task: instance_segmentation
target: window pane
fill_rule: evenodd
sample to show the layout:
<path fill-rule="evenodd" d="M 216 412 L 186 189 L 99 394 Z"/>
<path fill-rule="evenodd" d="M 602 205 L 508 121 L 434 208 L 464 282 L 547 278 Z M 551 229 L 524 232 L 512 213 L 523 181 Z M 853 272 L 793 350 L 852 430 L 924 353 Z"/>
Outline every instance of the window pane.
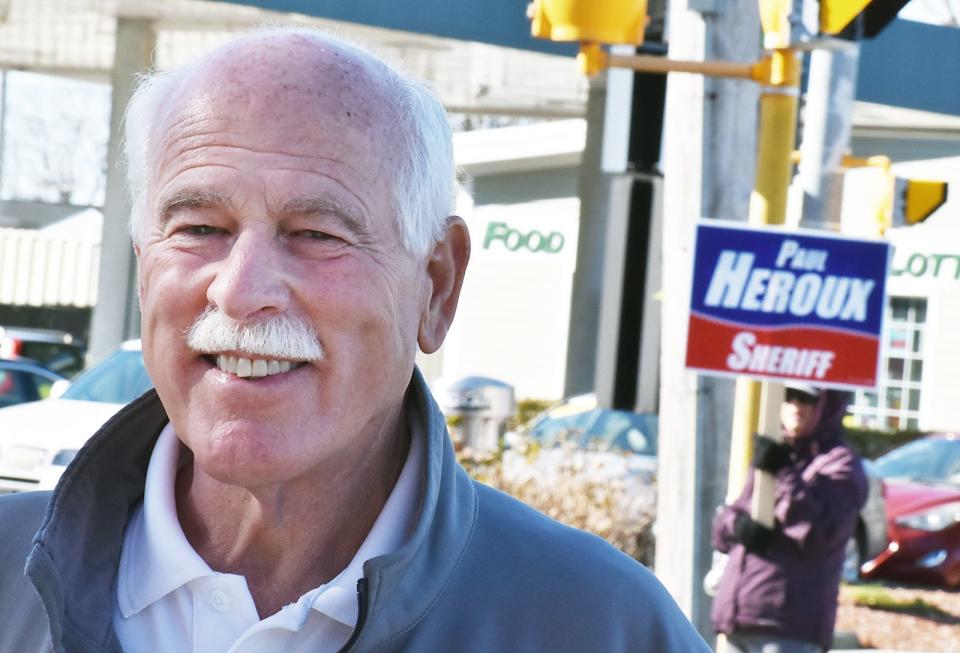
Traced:
<path fill-rule="evenodd" d="M 908 418 L 906 422 L 906 428 L 913 430 L 919 430 L 918 419 L 916 418 Z"/>
<path fill-rule="evenodd" d="M 900 328 L 890 328 L 888 335 L 888 344 L 891 349 L 901 350 L 906 349 L 908 337 L 906 329 Z"/>
<path fill-rule="evenodd" d="M 0 375 L 0 408 L 39 399 L 31 374 L 22 371 L 10 370 L 1 370 Z"/>
<path fill-rule="evenodd" d="M 899 321 L 906 321 L 908 316 L 909 300 L 901 298 L 891 298 L 890 304 L 891 306 L 891 311 L 893 319 Z"/>
<path fill-rule="evenodd" d="M 918 323 L 925 323 L 926 315 L 926 300 L 916 300 L 914 307 L 914 321 Z"/>
<path fill-rule="evenodd" d="M 863 392 L 863 405 L 873 408 L 877 407 L 878 403 L 877 394 L 876 392 Z"/>
<path fill-rule="evenodd" d="M 920 391 L 916 389 L 910 389 L 908 395 L 908 406 L 909 410 L 915 411 L 919 410 L 920 395 Z"/>
<path fill-rule="evenodd" d="M 894 415 L 891 415 L 886 417 L 886 428 L 895 430 L 900 428 L 900 420 L 898 416 Z"/>
<path fill-rule="evenodd" d="M 913 333 L 912 352 L 920 352 L 922 345 L 922 338 L 923 332 L 920 330 L 918 330 Z"/>
<path fill-rule="evenodd" d="M 45 377 L 34 375 L 33 379 L 39 399 L 45 399 L 49 397 L 53 382 Z"/>
<path fill-rule="evenodd" d="M 911 367 L 910 381 L 921 381 L 922 373 L 922 368 L 923 364 L 921 360 L 913 360 Z"/>
<path fill-rule="evenodd" d="M 890 358 L 888 361 L 888 370 L 887 374 L 889 379 L 896 380 L 903 380 L 904 376 L 904 360 L 899 358 Z"/>
<path fill-rule="evenodd" d="M 886 407 L 896 410 L 901 409 L 902 391 L 900 388 L 888 388 L 886 394 Z"/>

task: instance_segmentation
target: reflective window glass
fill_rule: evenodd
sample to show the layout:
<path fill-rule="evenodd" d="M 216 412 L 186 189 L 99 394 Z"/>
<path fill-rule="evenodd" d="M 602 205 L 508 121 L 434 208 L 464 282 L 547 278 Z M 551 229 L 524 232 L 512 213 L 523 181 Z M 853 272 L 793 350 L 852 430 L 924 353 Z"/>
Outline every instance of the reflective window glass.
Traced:
<path fill-rule="evenodd" d="M 909 301 L 902 298 L 892 298 L 890 302 L 891 314 L 894 320 L 903 321 L 907 320 L 909 312 Z"/>
<path fill-rule="evenodd" d="M 911 365 L 910 381 L 920 381 L 922 377 L 922 370 L 923 364 L 922 360 L 914 360 Z"/>
<path fill-rule="evenodd" d="M 916 389 L 910 389 L 908 395 L 908 406 L 909 410 L 914 411 L 918 411 L 920 403 L 920 391 Z"/>
<path fill-rule="evenodd" d="M 888 360 L 887 373 L 888 378 L 894 380 L 902 380 L 904 377 L 904 360 L 899 358 L 891 358 Z"/>

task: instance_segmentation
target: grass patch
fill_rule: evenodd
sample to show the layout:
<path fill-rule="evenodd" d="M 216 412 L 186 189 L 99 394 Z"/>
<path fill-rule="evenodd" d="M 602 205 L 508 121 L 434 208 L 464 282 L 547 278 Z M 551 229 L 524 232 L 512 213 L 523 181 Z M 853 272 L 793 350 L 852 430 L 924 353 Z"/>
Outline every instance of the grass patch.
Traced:
<path fill-rule="evenodd" d="M 922 617 L 946 623 L 954 623 L 958 621 L 957 617 L 919 597 L 905 598 L 899 598 L 882 586 L 865 584 L 856 586 L 848 586 L 849 595 L 853 602 L 857 606 Z"/>

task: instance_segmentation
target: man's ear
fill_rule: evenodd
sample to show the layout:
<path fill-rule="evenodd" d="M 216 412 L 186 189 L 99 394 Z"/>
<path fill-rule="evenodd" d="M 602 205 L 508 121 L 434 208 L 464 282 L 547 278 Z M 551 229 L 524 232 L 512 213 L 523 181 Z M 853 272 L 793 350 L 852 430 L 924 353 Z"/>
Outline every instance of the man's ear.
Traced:
<path fill-rule="evenodd" d="M 470 238 L 465 222 L 458 216 L 452 216 L 447 219 L 445 236 L 436 243 L 427 263 L 427 274 L 430 281 L 431 292 L 428 303 L 421 316 L 418 334 L 418 343 L 422 351 L 427 354 L 435 352 L 441 345 L 452 322 L 456 309 L 470 253 Z"/>
<path fill-rule="evenodd" d="M 142 275 L 140 273 L 141 247 L 138 243 L 134 242 L 133 246 L 137 267 L 138 293 L 139 306 L 143 307 L 143 296 L 144 292 Z"/>

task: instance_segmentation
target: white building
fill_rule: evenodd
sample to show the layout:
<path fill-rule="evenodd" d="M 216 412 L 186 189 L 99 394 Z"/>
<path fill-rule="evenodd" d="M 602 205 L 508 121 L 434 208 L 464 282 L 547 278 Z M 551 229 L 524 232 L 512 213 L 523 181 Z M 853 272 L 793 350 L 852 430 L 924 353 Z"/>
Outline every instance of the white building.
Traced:
<path fill-rule="evenodd" d="M 862 425 L 879 428 L 909 428 L 925 430 L 960 430 L 960 266 L 960 156 L 899 163 L 892 167 L 899 176 L 944 180 L 950 183 L 947 202 L 921 224 L 887 231 L 886 237 L 894 246 L 894 254 L 887 287 L 889 298 L 885 323 L 879 386 L 875 391 L 858 391 L 853 413 Z M 871 218 L 862 208 L 869 207 L 870 194 L 861 188 L 845 197 L 845 220 L 855 225 Z M 869 170 L 860 175 L 870 179 Z"/>
<path fill-rule="evenodd" d="M 468 176 L 458 207 L 471 232 L 472 254 L 455 322 L 441 351 L 419 361 L 429 381 L 439 378 L 450 380 L 476 375 L 497 378 L 513 385 L 519 398 L 560 399 L 563 391 L 572 280 L 576 258 L 579 214 L 577 170 L 586 132 L 583 120 L 566 120 L 455 134 L 455 152 L 459 165 Z"/>

